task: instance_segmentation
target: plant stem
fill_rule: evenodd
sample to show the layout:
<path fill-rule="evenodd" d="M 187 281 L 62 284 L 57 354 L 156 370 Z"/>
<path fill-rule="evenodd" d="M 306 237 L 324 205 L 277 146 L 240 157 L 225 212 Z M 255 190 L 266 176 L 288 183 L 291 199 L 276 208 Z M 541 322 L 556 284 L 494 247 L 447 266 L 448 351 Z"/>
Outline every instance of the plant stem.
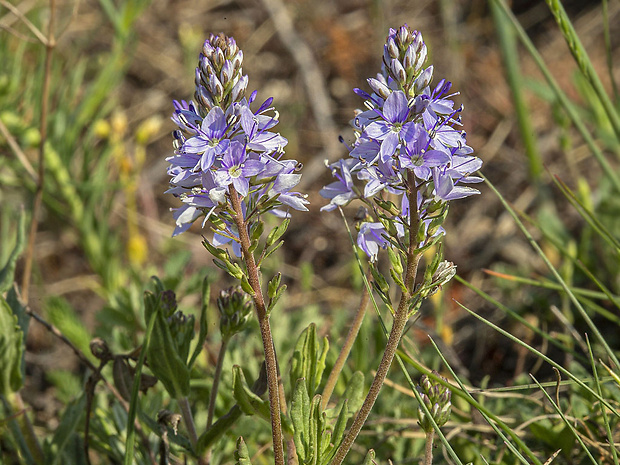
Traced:
<path fill-rule="evenodd" d="M 192 414 L 190 405 L 188 400 L 185 396 L 178 399 L 178 403 L 180 407 L 182 413 L 182 417 L 185 425 L 188 432 L 189 438 L 192 445 L 195 449 L 198 439 Z"/>
<path fill-rule="evenodd" d="M 240 243 L 247 269 L 248 281 L 254 292 L 253 298 L 259 322 L 264 350 L 270 408 L 275 465 L 285 465 L 284 456 L 282 430 L 280 414 L 281 410 L 280 405 L 277 359 L 270 326 L 269 319 L 260 283 L 259 270 L 255 262 L 253 254 L 250 250 L 251 241 L 249 237 L 248 226 L 244 218 L 240 198 L 232 184 L 229 189 L 229 193 L 234 212 L 233 218 L 238 230 Z"/>
<path fill-rule="evenodd" d="M 417 233 L 420 221 L 417 209 L 413 210 L 417 204 L 417 189 L 413 172 L 408 170 L 408 194 L 410 208 L 409 221 L 409 243 L 407 253 L 407 263 L 404 283 L 406 290 L 402 292 L 399 305 L 394 315 L 394 319 L 383 356 L 366 398 L 332 460 L 329 465 L 341 465 L 367 419 L 378 396 L 395 355 L 406 324 L 408 320 L 409 305 L 412 295 L 419 262 L 422 254 L 417 251 Z"/>
<path fill-rule="evenodd" d="M 228 338 L 223 338 L 220 348 L 213 378 L 213 382 L 209 401 L 207 421 L 206 427 L 207 429 L 212 425 L 213 421 L 215 407 L 215 403 L 219 386 L 224 358 L 228 344 L 229 340 Z"/>
<path fill-rule="evenodd" d="M 434 435 L 434 431 L 426 432 L 425 453 L 424 465 L 432 465 L 433 455 L 432 457 L 433 447 Z"/>
<path fill-rule="evenodd" d="M 359 306 L 342 348 L 331 372 L 329 376 L 322 394 L 322 399 L 321 408 L 325 410 L 328 404 L 340 374 L 349 355 L 358 334 L 364 318 L 370 297 L 368 290 L 364 285 Z"/>
<path fill-rule="evenodd" d="M 27 304 L 29 300 L 29 289 L 31 276 L 35 242 L 38 226 L 37 217 L 42 205 L 45 169 L 45 147 L 47 139 L 47 124 L 52 57 L 56 42 L 54 35 L 55 18 L 56 14 L 55 5 L 55 0 L 50 0 L 50 13 L 48 25 L 48 32 L 44 44 L 46 48 L 42 91 L 41 98 L 40 125 L 40 139 L 38 163 L 38 170 L 36 182 L 36 188 L 33 206 L 31 222 L 27 247 L 25 252 L 24 267 L 22 278 L 21 290 L 23 301 Z"/>

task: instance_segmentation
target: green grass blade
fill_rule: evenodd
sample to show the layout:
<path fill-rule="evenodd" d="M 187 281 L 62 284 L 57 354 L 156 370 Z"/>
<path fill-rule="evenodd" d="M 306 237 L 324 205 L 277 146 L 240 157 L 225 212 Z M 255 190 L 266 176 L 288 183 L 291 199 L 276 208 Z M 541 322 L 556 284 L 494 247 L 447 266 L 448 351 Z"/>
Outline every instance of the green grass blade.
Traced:
<path fill-rule="evenodd" d="M 583 381 L 559 364 L 544 354 L 508 332 L 471 310 L 457 301 L 457 304 L 469 313 L 515 343 L 525 348 L 548 363 L 556 368 L 562 373 L 575 382 L 597 399 L 613 412 L 615 416 L 620 417 L 620 413 L 616 411 L 614 407 L 605 399 L 600 396 Z"/>
<path fill-rule="evenodd" d="M 521 67 L 514 32 L 510 27 L 510 23 L 494 1 L 489 1 L 494 20 L 507 81 L 509 85 L 520 134 L 528 162 L 528 169 L 531 181 L 539 182 L 543 170 L 543 166 L 540 154 L 537 147 L 535 133 L 530 116 L 530 112 L 523 97 L 523 83 L 520 71 Z"/>
<path fill-rule="evenodd" d="M 549 402 L 553 407 L 557 414 L 561 417 L 565 424 L 570 430 L 580 444 L 583 449 L 586 453 L 590 460 L 594 465 L 598 465 L 597 461 L 594 458 L 589 450 L 584 443 L 580 436 L 571 423 L 566 417 L 562 411 L 552 398 L 532 374 L 530 374 L 531 377 L 538 386 Z"/>
<path fill-rule="evenodd" d="M 141 378 L 141 374 L 144 362 L 158 312 L 153 312 L 148 323 L 144 339 L 142 349 L 137 363 L 135 369 L 134 379 L 131 393 L 130 406 L 127 419 L 127 433 L 125 454 L 123 464 L 126 465 L 132 465 L 134 456 L 135 430 L 135 422 L 138 405 L 138 395 L 140 387 Z"/>
<path fill-rule="evenodd" d="M 455 279 L 460 283 L 472 290 L 481 297 L 507 314 L 518 321 L 536 334 L 545 339 L 550 343 L 565 352 L 569 353 L 578 359 L 585 362 L 585 359 L 579 354 L 572 349 L 564 345 L 558 340 L 530 323 L 516 312 L 495 299 L 488 294 L 462 278 L 456 274 Z"/>
<path fill-rule="evenodd" d="M 607 288 L 601 283 L 597 281 L 607 292 L 600 292 L 582 288 L 570 287 L 575 296 L 584 304 L 590 307 L 596 312 L 615 324 L 620 325 L 620 317 L 600 306 L 596 304 L 590 299 L 605 300 L 609 300 L 617 306 L 619 298 L 611 294 Z M 563 290 L 562 286 L 551 281 L 541 279 L 539 280 L 501 273 L 497 273 L 487 269 L 487 274 L 506 280 L 524 285 L 528 285 L 544 289 L 554 290 L 562 292 Z M 578 263 L 577 259 L 574 263 Z"/>
<path fill-rule="evenodd" d="M 544 61 L 520 24 L 506 4 L 505 0 L 493 0 L 496 4 L 500 6 L 503 13 L 509 18 L 516 30 L 519 37 L 543 74 L 548 84 L 554 93 L 558 101 L 569 117 L 575 127 L 584 140 L 606 175 L 612 183 L 616 191 L 620 193 L 620 180 L 615 171 L 608 162 L 583 123 L 581 118 L 566 95 L 561 89 L 549 70 Z"/>
<path fill-rule="evenodd" d="M 555 237 L 550 234 L 544 229 L 537 226 L 547 240 L 556 247 L 559 252 L 570 260 L 587 276 L 616 307 L 620 310 L 620 296 L 614 295 L 601 281 L 597 279 L 591 271 L 584 265 L 582 261 L 572 255 L 564 245 Z M 595 299 L 603 299 L 604 297 L 599 293 L 595 291 L 577 288 L 573 288 L 573 292 L 578 295 Z M 614 322 L 619 319 L 617 316 L 604 309 L 599 313 Z M 533 225 L 537 225 L 536 222 L 522 212 L 520 215 Z M 548 286 L 562 286 L 549 282 Z"/>
<path fill-rule="evenodd" d="M 608 71 L 609 77 L 612 87 L 614 97 L 614 101 L 617 102 L 620 98 L 618 88 L 613 71 L 614 67 L 613 62 L 613 58 L 611 41 L 610 36 L 608 5 L 608 0 L 603 0 L 602 3 L 603 28 L 605 45 Z"/>
<path fill-rule="evenodd" d="M 553 177 L 554 182 L 573 206 L 588 223 L 614 250 L 616 254 L 620 257 L 620 243 L 602 223 L 598 220 L 593 212 L 573 193 L 563 181 L 556 176 Z"/>
<path fill-rule="evenodd" d="M 558 25 L 575 60 L 580 70 L 592 86 L 598 98 L 605 110 L 617 137 L 620 141 L 620 118 L 613 104 L 609 98 L 600 79 L 593 66 L 586 51 L 572 25 L 560 1 L 558 0 L 545 0 Z"/>
<path fill-rule="evenodd" d="M 610 425 L 610 421 L 605 408 L 600 404 L 601 413 L 611 451 L 613 459 L 613 464 L 618 465 L 618 456 Z M 602 397 L 601 381 L 598 375 L 597 369 L 592 349 L 586 334 L 586 342 L 588 347 L 591 364 L 591 368 L 595 382 L 595 386 L 599 395 Z"/>
<path fill-rule="evenodd" d="M 485 182 L 498 197 L 503 206 L 514 219 L 518 227 L 525 236 L 530 244 L 547 266 L 549 270 L 567 294 L 582 318 L 586 321 L 587 325 L 596 337 L 598 341 L 605 349 L 607 354 L 614 362 L 616 366 L 620 366 L 618 359 L 597 327 L 586 312 L 565 281 L 554 267 L 546 255 L 525 227 L 513 209 L 490 181 L 483 176 Z"/>
<path fill-rule="evenodd" d="M 528 465 L 530 464 L 501 431 L 502 428 L 508 433 L 518 446 L 522 448 L 534 463 L 542 465 L 530 449 L 526 445 L 516 434 L 512 432 L 512 429 L 492 415 L 488 415 L 491 413 L 487 410 L 473 398 L 443 355 L 433 339 L 429 337 L 431 343 L 444 364 L 458 384 L 462 392 L 471 405 L 477 404 L 480 408 L 476 407 L 488 423 L 503 441 L 505 445 L 509 448 L 521 463 Z M 501 429 L 497 426 L 500 425 Z"/>

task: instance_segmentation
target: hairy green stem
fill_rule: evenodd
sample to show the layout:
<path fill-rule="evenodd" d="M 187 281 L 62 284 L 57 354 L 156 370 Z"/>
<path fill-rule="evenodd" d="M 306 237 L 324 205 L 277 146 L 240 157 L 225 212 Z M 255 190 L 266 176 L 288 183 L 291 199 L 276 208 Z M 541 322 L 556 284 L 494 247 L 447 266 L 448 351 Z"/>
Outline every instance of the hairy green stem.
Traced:
<path fill-rule="evenodd" d="M 424 465 L 432 465 L 433 457 L 433 447 L 434 435 L 434 431 L 429 431 L 431 432 L 426 432 L 425 445 L 425 454 Z"/>
<path fill-rule="evenodd" d="M 417 189 L 413 172 L 408 171 L 408 194 L 410 208 L 409 225 L 409 243 L 407 253 L 407 261 L 404 284 L 405 288 L 401 295 L 399 305 L 394 315 L 394 319 L 383 356 L 368 393 L 350 428 L 339 447 L 330 465 L 341 465 L 366 421 L 375 403 L 395 355 L 408 319 L 409 305 L 411 300 L 421 254 L 417 249 L 417 233 L 420 221 L 418 213 L 414 208 L 417 204 Z"/>
<path fill-rule="evenodd" d="M 195 449 L 198 439 L 191 409 L 188 399 L 184 396 L 177 400 L 182 413 L 182 417 L 185 425 L 188 432 L 189 438 L 192 445 Z"/>
<path fill-rule="evenodd" d="M 368 290 L 364 285 L 359 306 L 342 348 L 331 372 L 329 376 L 322 394 L 321 408 L 325 410 L 328 404 L 340 374 L 349 355 L 356 339 L 365 316 L 366 310 L 370 297 Z"/>
<path fill-rule="evenodd" d="M 232 184 L 229 189 L 229 193 L 234 212 L 233 219 L 238 229 L 239 239 L 247 269 L 248 281 L 254 292 L 253 298 L 259 322 L 264 352 L 267 377 L 274 453 L 274 465 L 285 465 L 282 430 L 280 414 L 281 410 L 279 390 L 279 379 L 276 354 L 270 326 L 269 319 L 260 283 L 259 270 L 256 264 L 253 254 L 250 250 L 251 243 L 248 230 L 248 226 L 244 218 L 240 198 Z"/>

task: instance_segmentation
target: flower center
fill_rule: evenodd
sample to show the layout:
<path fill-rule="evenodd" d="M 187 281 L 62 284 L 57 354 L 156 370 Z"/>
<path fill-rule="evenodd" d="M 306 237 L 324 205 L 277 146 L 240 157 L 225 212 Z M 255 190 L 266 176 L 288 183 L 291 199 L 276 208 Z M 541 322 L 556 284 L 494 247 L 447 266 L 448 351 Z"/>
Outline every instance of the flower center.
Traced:
<path fill-rule="evenodd" d="M 231 167 L 230 167 L 228 171 L 229 175 L 233 178 L 237 178 L 240 177 L 242 172 L 241 167 L 240 165 L 235 165 Z"/>

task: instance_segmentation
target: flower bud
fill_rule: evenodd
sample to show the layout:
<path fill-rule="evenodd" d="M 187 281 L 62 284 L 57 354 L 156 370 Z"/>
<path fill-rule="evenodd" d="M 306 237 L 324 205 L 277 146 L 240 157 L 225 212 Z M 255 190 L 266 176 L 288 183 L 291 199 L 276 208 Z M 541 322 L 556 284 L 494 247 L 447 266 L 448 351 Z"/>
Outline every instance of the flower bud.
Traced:
<path fill-rule="evenodd" d="M 242 290 L 241 286 L 235 286 L 226 290 L 222 290 L 217 300 L 217 304 L 220 315 L 220 331 L 223 338 L 227 339 L 244 329 L 252 313 L 252 306 L 253 304 L 251 296 Z"/>
<path fill-rule="evenodd" d="M 392 59 L 397 59 L 399 56 L 399 51 L 397 46 L 393 38 L 389 37 L 386 43 L 385 48 L 386 53 L 385 57 L 389 58 L 388 62 Z"/>
<path fill-rule="evenodd" d="M 431 65 L 423 71 L 415 81 L 415 90 L 416 94 L 420 94 L 427 87 L 428 87 L 432 79 L 433 73 L 433 66 Z"/>
<path fill-rule="evenodd" d="M 230 94 L 231 96 L 231 100 L 234 102 L 241 100 L 244 96 L 247 88 L 248 82 L 248 76 L 246 75 L 240 77 L 233 87 Z"/>
<path fill-rule="evenodd" d="M 448 421 L 451 410 L 451 391 L 442 384 L 435 380 L 423 375 L 417 388 L 424 403 L 433 419 L 439 428 Z M 422 429 L 428 433 L 433 431 L 433 425 L 426 413 L 420 406 L 418 409 L 418 422 Z M 436 371 L 432 371 L 434 375 L 441 378 L 445 383 L 448 379 L 441 377 Z"/>
<path fill-rule="evenodd" d="M 406 84 L 407 76 L 406 72 L 403 66 L 399 60 L 393 59 L 390 64 L 390 72 L 393 78 L 402 85 Z"/>
<path fill-rule="evenodd" d="M 92 354 L 98 359 L 102 361 L 107 361 L 112 360 L 113 356 L 106 342 L 102 339 L 97 337 L 93 339 L 90 343 L 90 349 Z"/>
<path fill-rule="evenodd" d="M 385 84 L 374 78 L 369 78 L 367 81 L 372 90 L 378 95 L 384 99 L 386 99 L 393 91 Z"/>
<path fill-rule="evenodd" d="M 178 433 L 178 426 L 182 418 L 182 415 L 164 409 L 158 412 L 157 417 L 157 421 L 160 425 L 169 426 L 172 428 L 175 435 Z"/>
<path fill-rule="evenodd" d="M 166 290 L 161 293 L 161 297 L 162 307 L 167 318 L 171 316 L 177 310 L 176 296 L 173 290 Z"/>
<path fill-rule="evenodd" d="M 177 311 L 167 318 L 168 326 L 169 324 L 170 333 L 176 344 L 177 351 L 182 360 L 187 360 L 191 342 L 195 334 L 195 317 L 192 315 L 185 315 L 182 311 Z"/>
<path fill-rule="evenodd" d="M 407 25 L 402 25 L 399 29 L 395 37 L 397 44 L 401 50 L 407 46 L 410 41 L 412 37 L 414 32 L 409 29 Z"/>

